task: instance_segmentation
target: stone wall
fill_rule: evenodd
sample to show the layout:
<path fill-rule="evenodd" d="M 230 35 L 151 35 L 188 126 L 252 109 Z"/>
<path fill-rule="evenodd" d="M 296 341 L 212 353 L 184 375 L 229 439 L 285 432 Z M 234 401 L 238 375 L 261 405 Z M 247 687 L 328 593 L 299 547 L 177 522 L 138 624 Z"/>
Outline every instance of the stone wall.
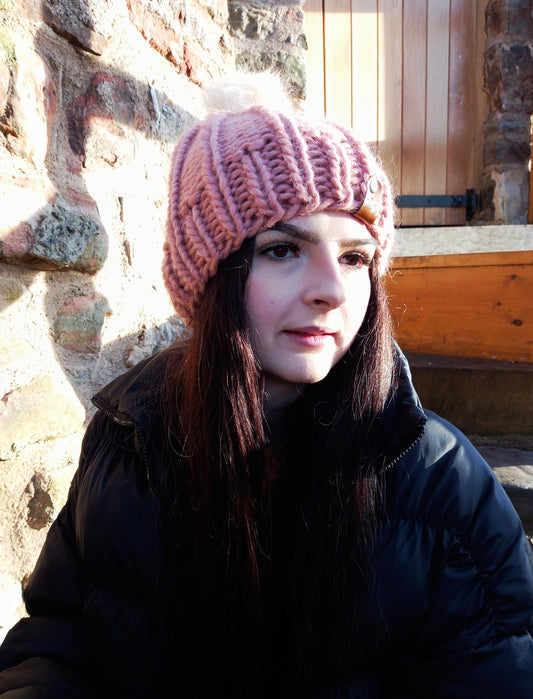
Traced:
<path fill-rule="evenodd" d="M 21 613 L 21 589 L 33 565 L 49 526 L 64 501 L 76 465 L 83 429 L 93 413 L 90 398 L 100 387 L 138 361 L 172 342 L 183 331 L 181 321 L 174 317 L 159 271 L 166 209 L 166 180 L 171 150 L 180 133 L 203 113 L 201 86 L 238 65 L 256 68 L 275 67 L 283 70 L 296 95 L 304 94 L 302 3 L 289 1 L 163 0 L 0 0 L 0 513 L 0 639 Z"/>
<path fill-rule="evenodd" d="M 305 99 L 305 65 L 302 59 L 302 51 L 308 47 L 304 29 L 304 14 L 301 6 L 305 1 L 283 0 L 265 0 L 261 2 L 246 0 L 228 0 L 230 31 L 235 40 L 236 56 L 236 67 L 250 71 L 273 70 L 279 72 L 286 77 L 292 96 L 301 99 Z"/>
<path fill-rule="evenodd" d="M 483 183 L 481 194 L 481 212 L 477 219 L 500 223 L 527 224 L 529 191 L 529 161 L 531 157 L 531 117 L 533 110 L 533 0 L 489 0 L 485 11 L 487 42 L 484 66 L 484 87 L 489 99 L 489 114 L 484 124 Z"/>

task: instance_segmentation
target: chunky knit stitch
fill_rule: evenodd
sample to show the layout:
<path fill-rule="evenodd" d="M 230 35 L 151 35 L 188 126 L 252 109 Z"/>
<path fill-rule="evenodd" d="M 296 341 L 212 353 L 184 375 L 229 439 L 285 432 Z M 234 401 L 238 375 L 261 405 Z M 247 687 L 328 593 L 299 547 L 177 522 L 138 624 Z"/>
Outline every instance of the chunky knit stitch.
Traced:
<path fill-rule="evenodd" d="M 322 211 L 346 211 L 364 220 L 377 243 L 376 262 L 381 273 L 386 271 L 393 241 L 393 206 L 388 180 L 370 150 L 347 129 L 326 120 L 316 120 L 297 112 L 282 112 L 256 105 L 236 113 L 213 113 L 182 137 L 175 149 L 171 170 L 167 236 L 164 247 L 164 278 L 176 311 L 186 322 L 190 322 L 201 299 L 207 282 L 216 272 L 219 262 L 238 249 L 245 240 L 281 221 Z"/>

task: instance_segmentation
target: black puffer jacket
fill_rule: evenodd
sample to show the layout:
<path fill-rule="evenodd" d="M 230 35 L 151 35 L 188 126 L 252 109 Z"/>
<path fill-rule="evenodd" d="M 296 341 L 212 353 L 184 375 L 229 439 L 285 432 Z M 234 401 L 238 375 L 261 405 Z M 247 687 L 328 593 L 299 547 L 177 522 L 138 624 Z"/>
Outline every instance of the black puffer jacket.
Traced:
<path fill-rule="evenodd" d="M 408 368 L 404 362 L 399 390 L 382 423 L 390 446 L 386 478 L 389 503 L 388 517 L 377 539 L 377 605 L 370 613 L 373 645 L 377 641 L 376 661 L 354 684 L 350 697 L 497 698 L 530 699 L 533 695 L 533 579 L 531 553 L 516 513 L 488 466 L 462 434 L 440 418 L 423 411 L 411 384 Z M 163 697 L 159 682 L 163 674 L 161 645 L 164 634 L 153 613 L 155 591 L 162 564 L 160 505 L 151 488 L 149 464 L 160 463 L 161 431 L 157 395 L 146 390 L 157 383 L 164 370 L 166 352 L 138 366 L 105 388 L 94 401 L 99 409 L 86 434 L 80 462 L 67 503 L 52 528 L 24 596 L 30 617 L 19 622 L 9 633 L 0 651 L 0 693 L 11 699 L 54 697 Z M 177 686 L 173 696 L 186 696 Z"/>

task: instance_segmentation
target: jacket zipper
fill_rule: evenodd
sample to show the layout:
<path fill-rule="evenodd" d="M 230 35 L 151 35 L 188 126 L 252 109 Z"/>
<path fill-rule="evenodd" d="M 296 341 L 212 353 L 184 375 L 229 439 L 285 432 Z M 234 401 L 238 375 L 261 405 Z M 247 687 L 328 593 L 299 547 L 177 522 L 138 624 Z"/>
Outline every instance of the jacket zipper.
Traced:
<path fill-rule="evenodd" d="M 113 413 L 97 395 L 92 398 L 92 402 L 99 411 L 103 413 L 108 417 L 109 417 L 116 423 L 122 426 L 136 426 L 135 421 L 131 417 L 126 414 L 114 412 Z M 125 417 L 121 417 L 122 414 Z"/>
<path fill-rule="evenodd" d="M 425 429 L 425 422 L 420 428 L 418 434 L 414 440 L 398 455 L 388 464 L 385 466 L 384 470 L 389 470 L 393 468 L 404 456 L 412 450 L 421 439 L 424 433 Z"/>

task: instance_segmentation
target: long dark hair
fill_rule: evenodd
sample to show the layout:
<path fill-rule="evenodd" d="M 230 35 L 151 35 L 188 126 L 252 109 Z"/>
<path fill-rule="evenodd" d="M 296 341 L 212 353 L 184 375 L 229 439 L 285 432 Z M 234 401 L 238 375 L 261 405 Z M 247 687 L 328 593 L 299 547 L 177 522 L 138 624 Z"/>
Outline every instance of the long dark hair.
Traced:
<path fill-rule="evenodd" d="M 192 337 L 177 349 L 166 377 L 168 429 L 180 446 L 170 451 L 181 464 L 185 489 L 191 544 L 190 625 L 208 627 L 196 640 L 206 676 L 218 678 L 204 687 L 206 693 L 231 685 L 233 696 L 260 696 L 260 685 L 268 695 L 304 696 L 320 685 L 347 679 L 354 655 L 363 654 L 358 641 L 356 606 L 360 589 L 370 581 L 372 542 L 380 507 L 380 454 L 369 428 L 384 409 L 393 385 L 393 350 L 390 319 L 383 282 L 371 267 L 371 296 L 365 319 L 349 351 L 322 382 L 308 387 L 300 400 L 286 411 L 279 425 L 267 425 L 262 411 L 260 370 L 249 341 L 243 295 L 253 253 L 253 240 L 248 241 L 235 253 L 222 262 L 215 277 L 210 280 L 192 326 Z M 175 503 L 174 522 L 183 520 L 182 504 Z M 273 483 L 269 474 L 277 471 Z"/>

